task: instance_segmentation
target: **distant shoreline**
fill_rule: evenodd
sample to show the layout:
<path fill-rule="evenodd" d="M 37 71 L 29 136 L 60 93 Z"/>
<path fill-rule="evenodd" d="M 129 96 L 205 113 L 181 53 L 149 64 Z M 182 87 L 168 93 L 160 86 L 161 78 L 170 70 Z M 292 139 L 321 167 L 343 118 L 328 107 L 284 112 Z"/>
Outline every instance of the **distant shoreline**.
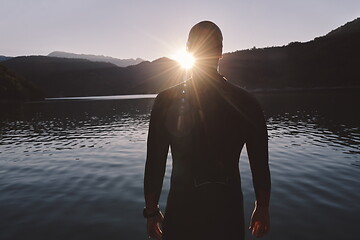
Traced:
<path fill-rule="evenodd" d="M 319 88 L 321 87 L 313 88 L 297 88 L 275 89 L 249 89 L 243 88 L 247 91 L 254 94 L 271 94 L 293 93 L 316 92 L 329 92 L 360 91 L 360 86 L 351 86 L 349 87 L 333 87 Z M 159 94 L 147 93 L 142 94 L 135 94 L 119 95 L 97 96 L 82 96 L 74 97 L 76 96 L 66 97 L 53 97 L 45 98 L 46 101 L 63 100 L 106 100 L 129 99 L 136 99 L 155 98 Z"/>
<path fill-rule="evenodd" d="M 45 101 L 64 100 L 108 100 L 127 99 L 139 99 L 154 98 L 158 95 L 156 94 L 133 94 L 131 95 L 118 95 L 98 96 L 89 96 L 69 97 L 55 97 L 45 98 Z"/>
<path fill-rule="evenodd" d="M 301 88 L 267 89 L 249 89 L 243 88 L 247 91 L 254 94 L 269 94 L 276 93 L 274 94 L 289 93 L 293 93 L 316 92 L 338 92 L 336 91 L 342 92 L 347 91 L 345 92 L 352 91 L 360 91 L 360 86 L 351 86 L 349 87 L 329 87 L 319 88 L 321 87 L 313 88 Z M 53 97 L 45 98 L 46 101 L 63 100 L 105 100 L 128 99 L 136 99 L 155 98 L 159 94 L 149 93 L 142 94 L 136 94 L 118 95 L 96 96 L 82 96 L 74 97 L 76 96 L 66 97 Z"/>
<path fill-rule="evenodd" d="M 332 92 L 341 91 L 339 92 L 348 91 L 360 91 L 360 86 L 350 86 L 346 87 L 324 87 L 304 88 L 287 88 L 279 89 L 275 88 L 267 89 L 244 89 L 250 92 L 255 94 L 260 93 L 291 93 L 310 92 Z"/>
<path fill-rule="evenodd" d="M 48 97 L 43 100 L 31 100 L 9 99 L 0 99 L 0 103 L 11 102 L 32 102 L 53 101 L 84 101 L 89 100 L 87 101 L 104 100 L 119 100 L 124 99 L 122 100 L 133 99 L 147 99 L 156 98 L 157 94 L 149 93 L 149 94 L 146 93 L 142 94 L 137 94 L 115 95 L 89 96 L 80 96 L 58 97 Z M 327 93 L 331 92 L 335 93 L 354 92 L 360 92 L 360 86 L 350 86 L 348 87 L 330 87 L 322 88 L 318 87 L 314 88 L 297 88 L 275 89 L 276 88 L 270 89 L 249 89 L 243 88 L 247 91 L 254 94 L 279 94 L 296 93 L 294 94 L 301 93 L 314 93 L 318 92 Z"/>

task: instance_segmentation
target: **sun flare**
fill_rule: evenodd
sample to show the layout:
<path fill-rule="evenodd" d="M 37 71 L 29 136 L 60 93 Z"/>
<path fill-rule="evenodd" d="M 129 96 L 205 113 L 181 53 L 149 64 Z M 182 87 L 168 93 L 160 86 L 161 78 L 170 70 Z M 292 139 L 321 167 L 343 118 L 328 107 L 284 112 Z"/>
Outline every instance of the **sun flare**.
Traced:
<path fill-rule="evenodd" d="M 182 68 L 187 69 L 191 69 L 193 66 L 195 62 L 195 58 L 188 52 L 187 52 L 185 48 L 183 48 L 176 52 L 172 57 L 172 59 L 173 59 L 179 63 Z"/>

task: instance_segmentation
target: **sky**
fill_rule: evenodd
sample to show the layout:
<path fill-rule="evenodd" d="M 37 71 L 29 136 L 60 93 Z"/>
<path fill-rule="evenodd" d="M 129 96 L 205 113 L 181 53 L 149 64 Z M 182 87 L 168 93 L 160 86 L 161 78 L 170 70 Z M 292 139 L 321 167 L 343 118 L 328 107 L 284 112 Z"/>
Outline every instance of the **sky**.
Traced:
<path fill-rule="evenodd" d="M 53 51 L 59 51 L 110 56 L 123 59 L 139 57 L 151 61 L 161 57 L 170 57 L 181 48 L 185 47 L 187 36 L 191 27 L 202 20 L 209 20 L 214 22 L 221 28 L 224 38 L 224 52 L 229 52 L 256 47 L 282 46 L 295 41 L 305 42 L 326 34 L 332 30 L 360 16 L 360 0 L 354 0 L 216 0 L 185 0 L 181 1 L 161 0 L 46 0 L 0 0 L 0 55 L 10 56 L 31 55 L 46 55 Z"/>

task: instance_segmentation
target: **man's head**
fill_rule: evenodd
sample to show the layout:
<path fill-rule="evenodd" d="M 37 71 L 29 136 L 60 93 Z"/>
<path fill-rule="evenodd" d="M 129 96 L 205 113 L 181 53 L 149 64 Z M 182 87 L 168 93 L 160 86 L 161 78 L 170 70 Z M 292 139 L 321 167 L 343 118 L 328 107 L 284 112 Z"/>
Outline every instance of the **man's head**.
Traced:
<path fill-rule="evenodd" d="M 197 60 L 209 60 L 213 59 L 219 60 L 222 56 L 222 49 L 223 45 L 222 43 L 223 39 L 221 31 L 219 27 L 214 23 L 210 21 L 202 21 L 193 26 L 189 33 L 187 45 L 187 48 L 190 53 L 192 53 Z"/>

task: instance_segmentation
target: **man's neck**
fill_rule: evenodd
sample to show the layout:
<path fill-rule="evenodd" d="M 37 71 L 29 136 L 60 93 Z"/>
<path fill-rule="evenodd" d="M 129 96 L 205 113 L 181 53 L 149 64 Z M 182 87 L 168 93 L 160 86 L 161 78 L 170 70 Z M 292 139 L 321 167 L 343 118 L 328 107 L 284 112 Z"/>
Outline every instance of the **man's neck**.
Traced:
<path fill-rule="evenodd" d="M 207 79 L 215 76 L 219 74 L 217 70 L 217 66 L 212 66 L 214 67 L 198 67 L 194 69 L 192 74 L 194 79 Z"/>

